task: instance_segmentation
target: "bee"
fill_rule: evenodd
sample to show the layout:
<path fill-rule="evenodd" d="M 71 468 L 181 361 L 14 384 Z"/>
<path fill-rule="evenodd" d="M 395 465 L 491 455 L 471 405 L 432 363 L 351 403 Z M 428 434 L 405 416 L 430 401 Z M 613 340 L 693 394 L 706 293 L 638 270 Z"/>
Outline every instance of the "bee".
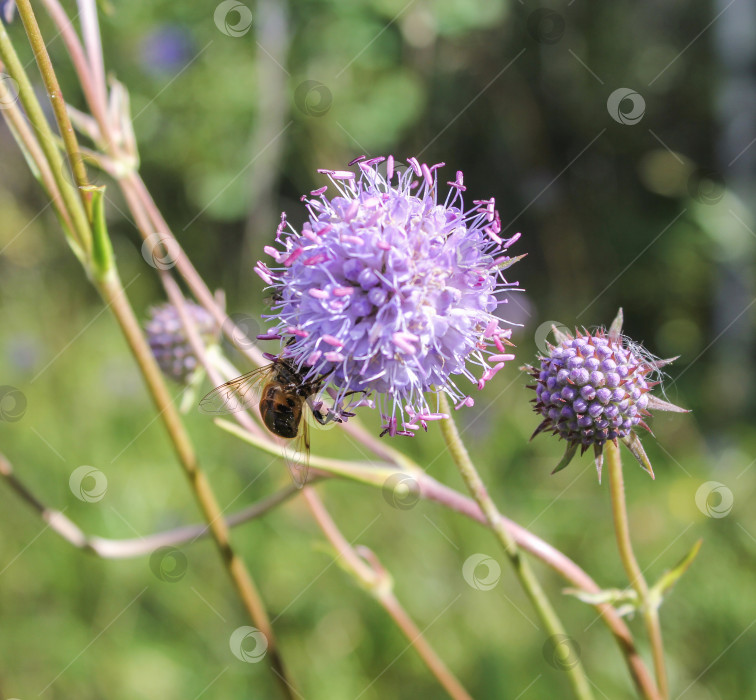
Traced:
<path fill-rule="evenodd" d="M 313 398 L 324 386 L 325 376 L 305 380 L 303 375 L 290 360 L 278 356 L 271 364 L 254 370 L 216 387 L 201 400 L 199 406 L 200 411 L 207 414 L 224 414 L 233 413 L 250 408 L 257 402 L 262 420 L 267 429 L 276 436 L 292 441 L 284 446 L 284 457 L 296 486 L 301 489 L 306 484 L 309 468 L 309 431 L 305 403 L 316 421 L 323 426 L 332 421 L 342 422 L 338 416 L 329 411 L 323 413 L 313 402 Z"/>

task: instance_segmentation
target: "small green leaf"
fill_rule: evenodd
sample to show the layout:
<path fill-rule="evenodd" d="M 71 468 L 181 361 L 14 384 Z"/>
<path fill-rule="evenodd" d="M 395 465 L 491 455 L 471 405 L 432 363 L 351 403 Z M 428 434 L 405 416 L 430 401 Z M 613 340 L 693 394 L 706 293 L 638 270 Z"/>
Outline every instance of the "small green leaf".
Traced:
<path fill-rule="evenodd" d="M 661 604 L 663 598 L 666 592 L 670 590 L 687 570 L 690 566 L 700 550 L 703 540 L 699 539 L 690 550 L 677 565 L 670 570 L 665 571 L 657 582 L 650 590 L 650 596 L 657 606 Z"/>
<path fill-rule="evenodd" d="M 570 595 L 585 603 L 591 605 L 608 604 L 615 605 L 618 603 L 631 603 L 634 607 L 637 603 L 638 599 L 636 591 L 632 589 L 603 589 L 595 593 L 591 593 L 578 589 L 568 588 L 563 590 L 563 593 Z"/>
<path fill-rule="evenodd" d="M 654 480 L 655 477 L 651 463 L 643 447 L 640 439 L 635 432 L 631 432 L 626 437 L 622 438 L 623 443 L 625 444 L 641 465 L 650 475 Z"/>
<path fill-rule="evenodd" d="M 568 466 L 574 456 L 578 446 L 577 442 L 568 444 L 564 454 L 561 460 L 553 470 L 551 473 L 554 474 L 560 471 Z"/>
<path fill-rule="evenodd" d="M 93 272 L 98 279 L 103 279 L 114 266 L 113 257 L 113 251 L 106 224 L 104 212 L 104 197 L 105 187 L 88 186 L 82 189 L 91 195 L 92 211 L 92 230 L 93 234 L 92 247 L 92 260 Z"/>

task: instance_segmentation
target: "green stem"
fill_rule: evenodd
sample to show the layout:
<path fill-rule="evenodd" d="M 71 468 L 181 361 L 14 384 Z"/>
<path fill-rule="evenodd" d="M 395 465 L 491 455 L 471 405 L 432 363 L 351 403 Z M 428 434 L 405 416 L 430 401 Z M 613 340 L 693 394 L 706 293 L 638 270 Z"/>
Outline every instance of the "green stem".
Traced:
<path fill-rule="evenodd" d="M 89 185 L 86 170 L 80 154 L 77 138 L 67 113 L 66 106 L 61 89 L 37 21 L 29 0 L 16 0 L 16 6 L 26 32 L 50 100 L 55 118 L 61 134 L 72 172 L 78 188 L 81 201 L 89 217 L 91 213 L 90 202 L 83 188 Z"/>
<path fill-rule="evenodd" d="M 441 421 L 441 430 L 450 453 L 473 498 L 477 503 L 482 511 L 490 528 L 494 533 L 510 561 L 523 588 L 534 607 L 549 636 L 559 638 L 567 636 L 562 624 L 526 559 L 522 557 L 516 542 L 503 523 L 501 515 L 489 494 L 467 451 L 451 414 L 451 410 L 447 397 L 441 392 L 440 397 L 440 411 L 450 416 Z M 581 700 L 588 700 L 594 698 L 588 680 L 579 658 L 575 664 L 566 668 L 575 696 Z"/>
<path fill-rule="evenodd" d="M 19 97 L 28 118 L 38 135 L 39 144 L 48 162 L 50 171 L 73 224 L 70 232 L 78 246 L 88 255 L 91 249 L 91 233 L 87 216 L 81 200 L 74 192 L 73 188 L 63 175 L 65 166 L 57 145 L 55 137 L 45 117 L 32 86 L 6 31 L 4 23 L 0 22 L 0 57 L 4 63 L 7 73 L 16 81 L 19 91 Z"/>
<path fill-rule="evenodd" d="M 11 103 L 15 98 L 6 87 L 5 81 L 0 81 L 0 103 L 5 105 L 0 112 L 5 120 L 24 154 L 31 162 L 29 163 L 50 198 L 66 230 L 72 232 L 73 226 L 67 210 L 62 200 L 59 190 L 50 170 L 50 166 L 33 132 L 18 106 Z M 75 251 L 80 260 L 84 260 L 82 252 L 77 243 Z"/>
<path fill-rule="evenodd" d="M 0 454 L 0 475 L 20 497 L 31 504 L 52 530 L 75 546 L 92 552 L 103 557 L 129 557 L 147 554 L 159 546 L 179 546 L 209 535 L 207 524 L 198 524 L 160 533 L 138 540 L 109 540 L 85 534 L 59 511 L 45 507 L 15 475 L 9 463 Z M 419 498 L 436 503 L 485 526 L 486 519 L 479 507 L 473 500 L 436 481 L 408 459 L 412 466 L 397 472 L 394 466 L 381 467 L 382 478 L 378 480 L 375 465 L 355 463 L 349 473 L 341 465 L 333 474 L 379 488 L 386 488 L 386 473 L 407 483 L 417 483 Z M 575 587 L 590 594 L 599 594 L 601 589 L 592 578 L 567 556 L 513 521 L 501 516 L 502 521 L 522 550 L 539 559 Z M 660 700 L 656 685 L 637 650 L 630 630 L 612 605 L 605 603 L 596 603 L 595 608 L 614 637 L 624 657 L 633 680 L 641 696 L 647 700 Z M 240 525 L 260 515 L 293 495 L 300 493 L 292 484 L 282 491 L 227 517 L 229 527 Z M 312 464 L 324 471 L 330 471 L 329 460 L 312 455 Z M 279 454 L 279 447 L 272 445 L 271 454 Z M 243 431 L 236 434 L 242 439 L 246 439 Z M 359 475 L 366 467 L 367 473 Z"/>
<path fill-rule="evenodd" d="M 243 561 L 232 548 L 227 524 L 206 476 L 199 466 L 192 445 L 176 410 L 114 268 L 104 275 L 94 275 L 92 280 L 116 318 L 132 351 L 197 499 L 229 573 L 243 603 L 253 622 L 268 640 L 268 658 L 285 698 L 294 698 L 268 616 L 258 591 Z M 91 249 L 90 206 L 85 169 L 78 153 L 78 143 L 66 111 L 64 99 L 29 0 L 18 0 L 17 6 L 47 89 L 79 192 L 78 198 L 63 176 L 64 166 L 53 135 L 27 77 L 2 23 L 0 23 L 0 54 L 8 72 L 19 85 L 19 96 L 32 124 L 38 132 L 40 145 L 50 166 L 51 172 L 74 224 L 72 233 L 89 256 Z"/>
<path fill-rule="evenodd" d="M 666 673 L 663 642 L 657 604 L 651 600 L 648 586 L 633 551 L 629 528 L 629 521 L 625 499 L 625 492 L 621 458 L 619 448 L 614 442 L 607 442 L 604 447 L 610 480 L 610 489 L 615 531 L 620 557 L 632 587 L 637 592 L 645 625 L 650 639 L 657 682 L 662 700 L 666 700 L 669 696 L 668 682 Z"/>
<path fill-rule="evenodd" d="M 255 625 L 267 638 L 269 660 L 284 696 L 288 698 L 294 698 L 266 609 L 256 586 L 243 561 L 232 547 L 228 527 L 213 491 L 197 460 L 193 447 L 125 293 L 114 268 L 103 278 L 96 281 L 99 291 L 116 318 L 145 379 L 149 391 L 173 444 L 181 465 L 199 504 L 228 572 L 249 615 Z"/>
<path fill-rule="evenodd" d="M 390 575 L 377 561 L 374 554 L 370 553 L 372 566 L 367 563 L 344 537 L 329 514 L 315 490 L 310 487 L 304 487 L 303 494 L 313 517 L 336 551 L 345 570 L 353 576 L 383 607 L 439 682 L 453 700 L 471 700 L 471 697 L 424 637 L 422 632 L 410 617 L 394 594 Z"/>

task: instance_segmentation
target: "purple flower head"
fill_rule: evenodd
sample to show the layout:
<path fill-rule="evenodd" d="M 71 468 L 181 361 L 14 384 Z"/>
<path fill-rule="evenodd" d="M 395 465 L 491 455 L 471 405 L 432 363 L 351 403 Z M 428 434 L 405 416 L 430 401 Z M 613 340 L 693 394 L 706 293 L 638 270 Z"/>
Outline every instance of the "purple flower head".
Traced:
<path fill-rule="evenodd" d="M 506 281 L 501 272 L 515 261 L 505 252 L 520 236 L 503 239 L 494 199 L 473 201 L 472 209 L 465 210 L 462 195 L 465 190 L 462 173 L 458 171 L 443 204 L 438 202 L 440 164 L 429 166 L 409 157 L 408 168 L 399 168 L 392 156 L 357 160 L 355 171 L 320 170 L 330 178 L 334 192 L 323 186 L 303 198 L 310 216 L 299 233 L 282 218 L 276 237 L 279 246 L 265 248 L 276 264 L 269 267 L 260 261 L 255 270 L 273 289 L 276 325 L 267 336 L 285 338 L 284 352 L 307 377 L 328 376 L 335 412 L 344 409 L 347 397 L 356 395 L 364 402 L 376 393 L 385 433 L 412 435 L 414 430 L 442 417 L 427 401 L 425 393 L 446 392 L 458 407 L 474 403 L 451 377 L 459 374 L 481 389 L 513 356 L 506 351 L 510 330 L 501 328 L 497 308 L 506 301 L 496 295 L 517 285 Z M 476 377 L 470 366 L 480 367 Z"/>
<path fill-rule="evenodd" d="M 199 363 L 185 333 L 178 310 L 171 304 L 165 303 L 150 309 L 150 316 L 144 326 L 151 350 L 160 368 L 166 376 L 182 384 L 189 384 Z M 217 343 L 219 334 L 216 324 L 209 312 L 202 307 L 191 302 L 185 302 L 185 309 L 201 337 L 208 344 Z"/>
<path fill-rule="evenodd" d="M 684 410 L 648 393 L 660 381 L 651 381 L 651 377 L 662 367 L 675 359 L 659 360 L 621 334 L 623 316 L 621 309 L 608 332 L 604 330 L 576 332 L 574 337 L 553 329 L 558 345 L 548 345 L 548 353 L 540 358 L 540 367 L 527 367 L 537 383 L 529 388 L 536 390 L 535 411 L 544 418 L 532 436 L 548 429 L 568 442 L 564 457 L 554 470 L 559 471 L 568 465 L 580 445 L 582 454 L 593 445 L 596 465 L 600 482 L 603 459 L 603 445 L 608 441 L 622 440 L 653 478 L 653 470 L 639 439 L 634 431 L 638 426 L 649 430 L 643 418 L 650 415 L 648 409 L 684 412 Z"/>
<path fill-rule="evenodd" d="M 191 36 L 187 30 L 178 25 L 162 25 L 143 38 L 139 53 L 141 65 L 146 72 L 159 76 L 166 73 L 173 73 L 185 67 L 195 54 L 195 49 Z"/>

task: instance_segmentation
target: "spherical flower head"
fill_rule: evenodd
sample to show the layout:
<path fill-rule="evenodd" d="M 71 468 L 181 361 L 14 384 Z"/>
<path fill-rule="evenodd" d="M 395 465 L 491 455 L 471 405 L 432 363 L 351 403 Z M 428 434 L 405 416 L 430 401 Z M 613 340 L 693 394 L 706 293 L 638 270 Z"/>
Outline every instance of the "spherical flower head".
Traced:
<path fill-rule="evenodd" d="M 166 303 L 150 309 L 150 317 L 145 324 L 148 341 L 153 354 L 160 368 L 166 376 L 182 384 L 188 384 L 198 365 L 198 361 L 184 331 L 178 311 L 172 304 Z M 191 302 L 185 302 L 184 308 L 205 343 L 217 342 L 218 334 L 217 327 L 212 316 L 202 307 Z"/>
<path fill-rule="evenodd" d="M 273 289 L 275 326 L 266 337 L 284 339 L 283 352 L 307 377 L 327 377 L 336 412 L 341 411 L 348 396 L 364 402 L 377 395 L 385 433 L 406 435 L 443 415 L 430 408 L 425 393 L 446 392 L 457 406 L 473 404 L 467 392 L 457 386 L 451 376 L 462 376 L 481 389 L 513 356 L 506 351 L 511 330 L 500 327 L 499 306 L 507 301 L 496 295 L 517 285 L 503 278 L 502 271 L 517 260 L 505 253 L 520 235 L 504 239 L 494 200 L 474 200 L 471 210 L 463 208 L 463 174 L 458 171 L 444 202 L 438 203 L 440 164 L 429 166 L 409 157 L 406 170 L 389 157 L 354 160 L 355 170 L 320 170 L 331 179 L 332 193 L 325 185 L 302 198 L 310 217 L 299 232 L 288 225 L 284 214 L 276 237 L 279 247 L 265 247 L 275 264 L 269 267 L 260 261 L 255 270 Z M 479 366 L 479 377 L 473 373 L 471 365 Z"/>
<path fill-rule="evenodd" d="M 554 330 L 558 345 L 549 345 L 547 355 L 539 357 L 540 367 L 528 367 L 537 383 L 531 387 L 536 391 L 535 409 L 543 418 L 534 435 L 548 429 L 567 441 L 565 455 L 553 472 L 559 471 L 568 465 L 579 446 L 582 454 L 592 446 L 600 481 L 604 445 L 608 440 L 625 442 L 644 468 L 654 477 L 651 465 L 634 430 L 638 427 L 649 429 L 643 419 L 650 414 L 649 408 L 680 412 L 684 410 L 648 393 L 659 381 L 650 381 L 661 367 L 677 359 L 659 360 L 652 357 L 638 345 L 621 335 L 622 309 L 609 330 L 576 332 L 574 336 Z"/>

